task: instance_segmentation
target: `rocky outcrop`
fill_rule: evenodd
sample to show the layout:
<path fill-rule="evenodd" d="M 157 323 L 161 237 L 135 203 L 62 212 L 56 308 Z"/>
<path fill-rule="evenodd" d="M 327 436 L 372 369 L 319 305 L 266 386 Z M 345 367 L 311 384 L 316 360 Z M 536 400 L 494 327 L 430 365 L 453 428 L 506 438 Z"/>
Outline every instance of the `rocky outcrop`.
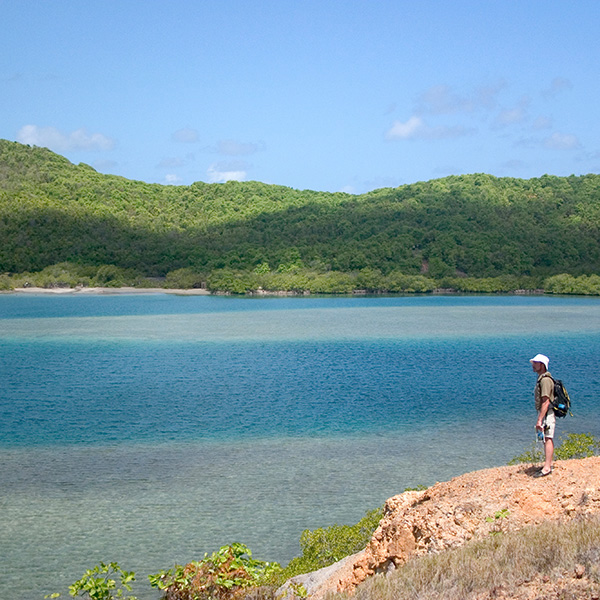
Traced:
<path fill-rule="evenodd" d="M 600 512 L 600 457 L 557 462 L 550 477 L 533 478 L 536 468 L 522 465 L 501 467 L 468 473 L 446 482 L 438 483 L 424 491 L 410 491 L 390 498 L 385 505 L 383 518 L 365 550 L 317 572 L 292 578 L 278 593 L 289 598 L 302 585 L 309 598 L 319 599 L 329 592 L 352 592 L 356 586 L 373 574 L 389 572 L 413 557 L 457 547 L 472 539 L 488 535 L 495 531 L 512 531 L 547 520 L 571 519 L 576 516 Z"/>

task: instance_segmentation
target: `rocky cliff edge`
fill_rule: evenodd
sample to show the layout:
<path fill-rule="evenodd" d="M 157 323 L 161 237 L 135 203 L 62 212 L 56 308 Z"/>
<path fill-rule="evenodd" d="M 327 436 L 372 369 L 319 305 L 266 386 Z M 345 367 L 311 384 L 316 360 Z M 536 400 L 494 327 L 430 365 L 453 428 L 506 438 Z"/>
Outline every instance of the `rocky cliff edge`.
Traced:
<path fill-rule="evenodd" d="M 532 477 L 538 469 L 528 465 L 505 466 L 468 473 L 446 482 L 437 483 L 425 491 L 408 491 L 388 499 L 384 507 L 384 515 L 369 544 L 364 550 L 320 571 L 294 577 L 278 590 L 278 597 L 292 598 L 302 585 L 311 600 L 320 599 L 329 592 L 352 592 L 356 586 L 373 574 L 390 572 L 411 558 L 460 546 L 472 539 L 488 535 L 494 531 L 512 531 L 547 520 L 566 520 L 578 516 L 600 512 L 600 456 L 578 460 L 557 461 L 550 476 L 539 478 Z"/>

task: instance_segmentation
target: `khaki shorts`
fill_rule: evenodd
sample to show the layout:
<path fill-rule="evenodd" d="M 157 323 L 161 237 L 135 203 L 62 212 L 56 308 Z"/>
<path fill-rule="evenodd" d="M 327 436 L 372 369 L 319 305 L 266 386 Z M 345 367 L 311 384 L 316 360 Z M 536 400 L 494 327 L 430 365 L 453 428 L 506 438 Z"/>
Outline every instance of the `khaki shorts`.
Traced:
<path fill-rule="evenodd" d="M 544 428 L 544 434 L 545 438 L 553 439 L 554 437 L 556 418 L 554 412 L 550 406 L 546 415 L 543 422 Z"/>

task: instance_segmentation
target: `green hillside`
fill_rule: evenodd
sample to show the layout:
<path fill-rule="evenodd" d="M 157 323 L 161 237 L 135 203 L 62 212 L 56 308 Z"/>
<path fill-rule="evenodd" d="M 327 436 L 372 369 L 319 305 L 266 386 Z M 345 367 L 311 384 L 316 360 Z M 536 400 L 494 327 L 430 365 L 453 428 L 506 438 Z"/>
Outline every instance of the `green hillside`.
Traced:
<path fill-rule="evenodd" d="M 529 180 L 498 178 L 483 174 L 455 176 L 356 195 L 298 190 L 256 182 L 196 183 L 189 186 L 164 186 L 100 174 L 86 164 L 76 165 L 46 149 L 0 140 L 0 273 L 15 274 L 37 272 L 60 263 L 69 263 L 70 269 L 95 274 L 101 266 L 107 272 L 135 273 L 137 277 L 158 277 L 195 274 L 214 283 L 228 277 L 241 281 L 245 274 L 282 276 L 315 274 L 337 280 L 361 274 L 368 289 L 369 277 L 378 281 L 417 276 L 438 282 L 503 277 L 538 283 L 551 276 L 564 273 L 577 277 L 600 273 L 600 175 L 562 177 L 548 176 Z"/>

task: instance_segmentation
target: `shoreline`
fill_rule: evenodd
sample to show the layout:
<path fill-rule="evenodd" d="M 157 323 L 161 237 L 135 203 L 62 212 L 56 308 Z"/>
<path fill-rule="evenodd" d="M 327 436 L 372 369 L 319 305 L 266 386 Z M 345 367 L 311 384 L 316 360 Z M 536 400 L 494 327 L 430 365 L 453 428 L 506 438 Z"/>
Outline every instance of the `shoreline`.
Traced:
<path fill-rule="evenodd" d="M 204 288 L 171 288 L 153 287 L 143 288 L 130 286 L 116 287 L 87 287 L 79 286 L 74 288 L 66 287 L 58 287 L 46 288 L 34 286 L 15 288 L 11 290 L 0 290 L 0 295 L 133 295 L 164 294 L 186 296 L 213 296 L 234 295 L 230 293 L 217 291 L 212 292 Z M 327 294 L 332 296 L 347 295 L 355 296 L 376 295 L 400 295 L 404 296 L 429 295 L 513 295 L 521 296 L 528 295 L 545 295 L 544 290 L 515 290 L 511 292 L 466 292 L 443 288 L 439 288 L 429 292 L 377 293 L 370 294 L 364 290 L 354 290 L 348 294 Z M 301 296 L 320 295 L 307 292 L 301 292 L 285 290 L 276 291 L 257 290 L 240 295 L 242 296 L 256 296 Z"/>

